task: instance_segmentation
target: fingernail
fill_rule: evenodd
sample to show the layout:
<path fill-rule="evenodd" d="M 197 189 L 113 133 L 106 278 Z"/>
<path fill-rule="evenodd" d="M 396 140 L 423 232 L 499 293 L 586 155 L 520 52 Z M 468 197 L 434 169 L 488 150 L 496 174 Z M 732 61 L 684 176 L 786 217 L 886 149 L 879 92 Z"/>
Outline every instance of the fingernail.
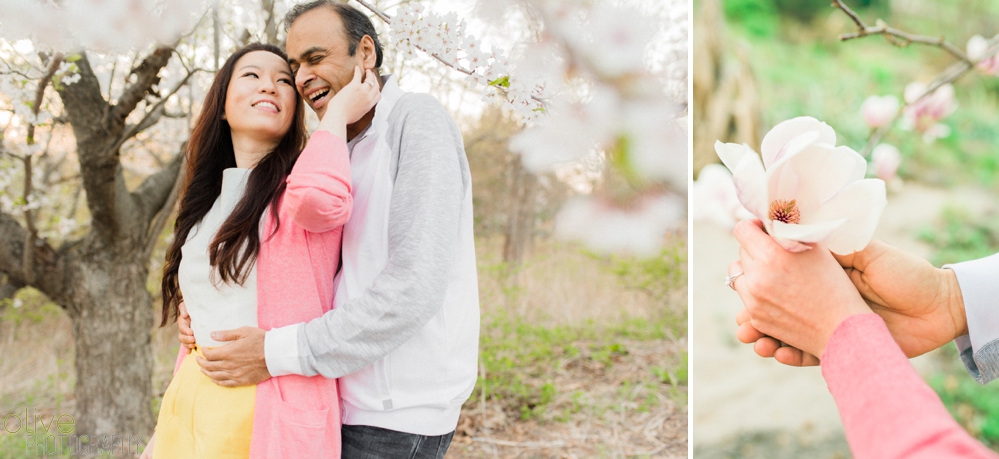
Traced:
<path fill-rule="evenodd" d="M 212 339 L 219 339 L 220 337 L 218 332 L 211 332 L 210 335 Z"/>

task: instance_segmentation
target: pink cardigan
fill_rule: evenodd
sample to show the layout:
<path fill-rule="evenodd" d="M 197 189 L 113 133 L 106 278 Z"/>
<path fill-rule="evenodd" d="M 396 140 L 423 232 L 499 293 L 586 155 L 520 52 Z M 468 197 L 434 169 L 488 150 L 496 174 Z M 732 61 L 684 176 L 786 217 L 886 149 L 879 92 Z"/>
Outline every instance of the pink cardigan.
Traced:
<path fill-rule="evenodd" d="M 897 458 L 916 459 L 967 458 L 998 459 L 999 455 L 989 450 L 973 438 L 956 423 L 932 389 L 921 379 L 893 339 L 881 317 L 873 313 L 850 316 L 839 325 L 830 338 L 821 360 L 822 371 L 842 417 L 845 433 L 855 459 L 892 459 Z"/>
<path fill-rule="evenodd" d="M 350 167 L 348 151 L 344 140 L 326 131 L 316 131 L 311 137 L 287 179 L 287 187 L 279 206 L 280 224 L 275 234 L 273 215 L 267 210 L 264 219 L 265 234 L 270 238 L 262 240 L 257 263 L 258 326 L 264 330 L 309 321 L 331 310 L 334 294 L 334 278 L 339 261 L 343 225 L 349 217 L 352 206 Z M 337 381 L 318 376 L 285 375 L 269 379 L 257 385 L 250 454 L 250 459 L 286 459 L 311 458 L 338 459 L 341 454 L 340 424 L 341 420 Z M 187 355 L 186 348 L 181 347 L 174 372 Z"/>

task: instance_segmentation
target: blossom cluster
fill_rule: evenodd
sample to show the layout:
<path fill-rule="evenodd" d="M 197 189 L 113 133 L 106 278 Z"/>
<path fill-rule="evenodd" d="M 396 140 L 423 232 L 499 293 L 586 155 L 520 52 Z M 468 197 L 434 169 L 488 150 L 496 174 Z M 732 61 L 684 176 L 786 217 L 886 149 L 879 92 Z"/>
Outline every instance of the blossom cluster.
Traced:
<path fill-rule="evenodd" d="M 502 95 L 519 116 L 528 121 L 536 120 L 544 111 L 543 100 L 549 96 L 548 86 L 544 81 L 530 80 L 520 74 L 516 76 L 510 74 L 510 61 L 501 48 L 485 50 L 480 40 L 467 32 L 467 22 L 453 12 L 441 15 L 431 11 L 418 2 L 401 5 L 389 22 L 392 42 L 401 50 L 412 56 L 414 49 L 420 49 L 467 75 L 469 81 L 483 88 L 483 96 L 488 97 Z"/>
<path fill-rule="evenodd" d="M 966 51 L 968 58 L 975 62 L 978 69 L 985 75 L 995 75 L 999 74 L 999 55 L 993 54 L 987 55 L 989 48 L 989 40 L 980 35 L 974 35 L 968 41 L 966 47 Z M 999 38 L 998 35 L 992 39 Z"/>
<path fill-rule="evenodd" d="M 121 52 L 147 45 L 150 39 L 163 43 L 173 42 L 198 19 L 198 13 L 205 11 L 205 0 L 78 0 L 63 2 L 41 2 L 34 0 L 4 0 L 4 6 L 0 10 L 0 30 L 7 39 L 29 38 L 38 45 L 58 50 L 67 50 L 83 48 L 105 52 Z"/>
<path fill-rule="evenodd" d="M 669 75 L 656 75 L 649 67 L 649 46 L 658 36 L 674 46 L 659 46 L 659 50 L 668 49 L 685 71 L 687 32 L 685 3 L 667 1 L 671 6 L 667 19 L 632 7 L 604 2 L 585 3 L 560 0 L 498 0 L 482 7 L 498 18 L 511 7 L 526 7 L 543 23 L 539 39 L 528 44 L 529 49 L 513 60 L 500 49 L 485 50 L 480 41 L 467 33 L 467 24 L 454 13 L 439 15 L 414 2 L 400 7 L 389 22 L 393 43 L 412 54 L 417 47 L 468 76 L 469 81 L 484 88 L 485 95 L 504 95 L 507 103 L 527 123 L 527 128 L 510 140 L 510 149 L 520 153 L 525 167 L 534 172 L 556 171 L 597 155 L 613 168 L 610 172 L 622 174 L 640 190 L 655 184 L 668 184 L 672 190 L 685 194 L 687 179 L 687 133 L 683 107 L 663 91 L 667 78 L 678 77 L 684 81 L 674 86 L 686 88 L 686 73 L 676 71 L 680 66 L 664 65 Z M 625 204 L 590 195 L 579 197 L 560 211 L 556 232 L 563 237 L 580 240 L 599 251 L 629 251 L 642 254 L 655 254 L 665 235 L 685 213 L 685 204 L 673 194 L 639 193 Z"/>

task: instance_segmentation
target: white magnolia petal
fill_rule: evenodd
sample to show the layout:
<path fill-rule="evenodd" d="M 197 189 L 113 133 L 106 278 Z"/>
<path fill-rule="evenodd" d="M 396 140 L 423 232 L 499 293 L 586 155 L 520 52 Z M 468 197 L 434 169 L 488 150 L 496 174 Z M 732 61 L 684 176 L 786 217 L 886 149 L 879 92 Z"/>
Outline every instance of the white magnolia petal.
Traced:
<path fill-rule="evenodd" d="M 747 146 L 731 143 L 723 143 L 716 140 L 715 149 L 719 157 L 732 173 L 734 182 L 739 200 L 745 208 L 761 219 L 765 219 L 768 202 L 766 194 L 766 173 L 758 154 Z"/>
<path fill-rule="evenodd" d="M 801 217 L 802 223 L 808 223 L 842 219 L 846 219 L 846 223 L 831 234 L 825 243 L 833 253 L 844 255 L 862 250 L 870 242 L 886 203 L 886 192 L 885 183 L 878 179 L 865 179 L 849 184 L 815 211 Z"/>
<path fill-rule="evenodd" d="M 835 131 L 829 125 L 812 117 L 797 117 L 780 123 L 770 130 L 765 136 L 761 144 L 761 150 L 764 163 L 768 169 L 782 156 L 782 150 L 791 140 L 807 132 L 817 132 L 818 136 L 813 142 L 835 145 L 836 141 Z"/>
<path fill-rule="evenodd" d="M 822 144 L 812 144 L 800 152 L 781 160 L 767 172 L 769 199 L 795 200 L 802 215 L 812 212 L 850 183 L 864 178 L 867 168 L 867 164 L 863 157 L 848 147 L 834 147 Z"/>
<path fill-rule="evenodd" d="M 842 219 L 821 221 L 813 223 L 790 224 L 779 221 L 773 221 L 773 227 L 772 237 L 807 243 L 817 243 L 826 241 L 834 232 L 847 222 L 847 219 Z"/>

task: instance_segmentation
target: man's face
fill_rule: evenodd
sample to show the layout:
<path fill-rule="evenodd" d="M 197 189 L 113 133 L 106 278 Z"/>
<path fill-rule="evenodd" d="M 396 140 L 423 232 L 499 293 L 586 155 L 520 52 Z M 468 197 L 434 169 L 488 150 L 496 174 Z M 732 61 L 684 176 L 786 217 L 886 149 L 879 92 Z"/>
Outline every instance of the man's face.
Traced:
<path fill-rule="evenodd" d="M 352 80 L 354 67 L 359 66 L 365 69 L 363 56 L 359 48 L 353 57 L 349 55 L 349 43 L 340 16 L 330 8 L 320 7 L 305 13 L 296 20 L 289 29 L 286 46 L 290 65 L 295 77 L 295 84 L 298 92 L 308 105 L 322 118 L 332 97 Z"/>

